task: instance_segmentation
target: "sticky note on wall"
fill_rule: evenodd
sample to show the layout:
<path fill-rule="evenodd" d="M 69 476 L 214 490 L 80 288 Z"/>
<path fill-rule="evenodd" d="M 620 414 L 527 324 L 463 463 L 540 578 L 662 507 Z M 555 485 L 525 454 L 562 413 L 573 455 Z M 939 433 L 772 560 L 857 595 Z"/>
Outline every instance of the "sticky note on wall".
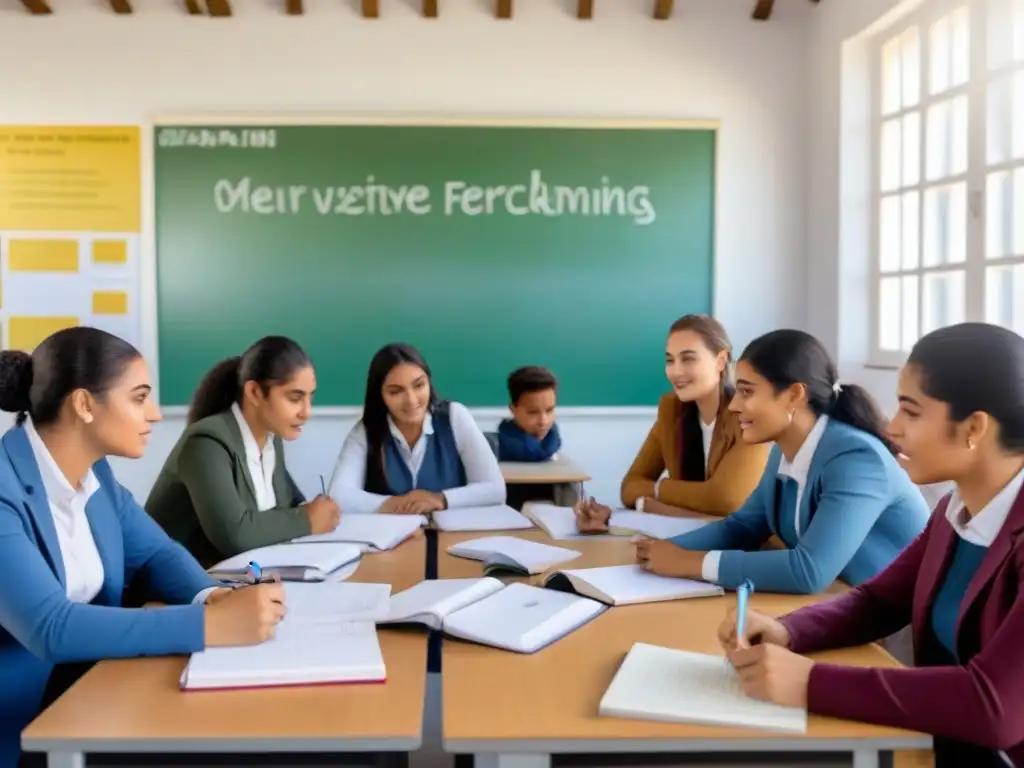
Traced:
<path fill-rule="evenodd" d="M 128 259 L 127 252 L 127 243 L 123 240 L 97 240 L 92 243 L 92 259 L 93 263 L 100 264 L 121 265 L 126 264 Z"/>
<path fill-rule="evenodd" d="M 8 321 L 9 331 L 8 348 L 31 352 L 39 343 L 52 334 L 63 329 L 76 326 L 80 323 L 77 317 L 65 316 L 13 316 Z"/>
<path fill-rule="evenodd" d="M 93 314 L 104 315 L 124 315 L 128 313 L 128 296 L 126 291 L 94 291 L 92 294 L 92 310 Z"/>
<path fill-rule="evenodd" d="M 9 243 L 9 270 L 20 272 L 79 272 L 79 244 L 76 240 L 64 239 L 12 239 Z"/>

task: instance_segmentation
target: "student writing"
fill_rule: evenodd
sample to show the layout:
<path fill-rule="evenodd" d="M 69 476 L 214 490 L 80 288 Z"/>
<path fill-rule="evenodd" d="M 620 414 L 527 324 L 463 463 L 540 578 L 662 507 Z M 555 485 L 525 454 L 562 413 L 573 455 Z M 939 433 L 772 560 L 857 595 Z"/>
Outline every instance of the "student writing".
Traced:
<path fill-rule="evenodd" d="M 199 384 L 189 410 L 188 425 L 169 456 L 147 500 L 146 509 L 171 537 L 182 543 L 206 567 L 243 551 L 313 533 L 331 532 L 338 524 L 339 508 L 328 496 L 318 496 L 307 503 L 286 468 L 282 441 L 296 439 L 308 419 L 316 382 L 313 366 L 300 345 L 285 337 L 271 336 L 257 341 L 239 357 L 229 358 L 213 368 Z"/>
<path fill-rule="evenodd" d="M 742 441 L 738 416 L 728 410 L 731 393 L 729 364 L 732 346 L 724 328 L 715 318 L 704 315 L 685 315 L 670 327 L 665 352 L 665 373 L 674 390 L 660 399 L 656 421 L 622 483 L 621 494 L 624 506 L 665 514 L 679 514 L 686 510 L 722 516 L 734 511 L 742 505 L 758 482 L 768 457 L 768 446 Z M 577 514 L 582 532 L 606 531 L 611 509 L 590 500 L 578 505 Z"/>
<path fill-rule="evenodd" d="M 11 768 L 19 764 L 21 730 L 85 670 L 84 664 L 98 659 L 192 653 L 208 646 L 254 644 L 268 638 L 284 612 L 284 595 L 279 585 L 269 584 L 235 590 L 221 588 L 184 549 L 167 537 L 115 479 L 106 456 L 140 457 L 159 412 L 152 399 L 149 372 L 137 350 L 125 341 L 95 328 L 79 327 L 58 332 L 41 342 L 32 355 L 13 351 L 0 351 L 0 409 L 18 414 L 17 423 L 0 439 L 0 560 L 5 568 L 0 584 L 0 767 Z M 147 598 L 168 606 L 144 610 L 121 608 L 123 588 L 134 581 L 144 589 Z"/>
<path fill-rule="evenodd" d="M 538 366 L 525 366 L 514 371 L 508 378 L 507 384 L 510 401 L 511 419 L 503 419 L 498 426 L 498 457 L 500 461 L 517 462 L 543 462 L 552 459 L 561 448 L 561 438 L 555 416 L 558 383 L 553 373 L 546 368 Z"/>
<path fill-rule="evenodd" d="M 888 430 L 900 450 L 900 462 L 916 483 L 954 482 L 954 490 L 939 503 L 924 532 L 877 576 L 838 598 L 813 605 L 777 620 L 747 611 L 746 638 L 735 638 L 735 616 L 729 615 L 718 633 L 748 695 L 808 708 L 810 712 L 934 734 L 935 768 L 993 768 L 1024 764 L 1024 536 L 1024 339 L 1008 330 L 980 323 L 963 323 L 932 332 L 916 343 L 899 377 L 899 409 Z M 915 651 L 915 668 L 872 669 L 814 662 L 800 654 L 873 642 L 911 624 Z"/>
<path fill-rule="evenodd" d="M 747 443 L 774 443 L 769 461 L 756 490 L 741 508 L 728 517 L 668 541 L 642 542 L 637 547 L 638 560 L 655 573 L 708 580 L 732 588 L 751 578 L 759 591 L 814 593 L 827 588 L 837 577 L 856 585 L 879 573 L 918 535 L 930 513 L 921 494 L 895 460 L 892 446 L 883 436 L 885 420 L 866 391 L 855 385 L 840 385 L 835 364 L 819 341 L 800 330 L 776 330 L 755 340 L 745 350 L 737 366 L 736 393 L 730 407 L 739 419 Z M 757 551 L 774 534 L 787 548 L 771 551 Z"/>
<path fill-rule="evenodd" d="M 363 418 L 353 427 L 343 443 L 329 491 L 347 513 L 407 513 L 422 514 L 447 508 L 499 505 L 505 502 L 506 488 L 494 453 L 469 411 L 460 403 L 439 401 L 432 385 L 430 368 L 417 350 L 407 344 L 393 343 L 380 349 L 369 364 Z"/>

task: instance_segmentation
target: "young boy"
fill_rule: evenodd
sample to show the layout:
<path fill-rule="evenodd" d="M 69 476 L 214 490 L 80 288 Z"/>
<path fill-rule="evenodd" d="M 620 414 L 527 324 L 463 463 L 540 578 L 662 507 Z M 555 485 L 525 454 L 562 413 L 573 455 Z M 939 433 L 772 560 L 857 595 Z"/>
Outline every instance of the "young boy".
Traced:
<path fill-rule="evenodd" d="M 531 462 L 543 462 L 553 458 L 561 446 L 561 440 L 555 418 L 556 399 L 558 383 L 553 373 L 546 368 L 538 366 L 527 366 L 515 370 L 507 380 L 512 418 L 501 421 L 498 431 L 498 461 Z"/>

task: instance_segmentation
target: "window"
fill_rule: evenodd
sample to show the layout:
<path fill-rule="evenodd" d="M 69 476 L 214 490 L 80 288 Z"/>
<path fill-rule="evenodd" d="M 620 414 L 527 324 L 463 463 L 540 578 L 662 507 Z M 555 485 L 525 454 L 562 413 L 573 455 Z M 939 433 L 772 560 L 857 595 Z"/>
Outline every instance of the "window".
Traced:
<path fill-rule="evenodd" d="M 1024 335 L 1024 0 L 931 0 L 880 37 L 877 48 L 874 98 L 874 290 L 871 322 L 874 364 L 897 365 L 922 334 L 963 320 L 983 320 L 1004 325 Z"/>

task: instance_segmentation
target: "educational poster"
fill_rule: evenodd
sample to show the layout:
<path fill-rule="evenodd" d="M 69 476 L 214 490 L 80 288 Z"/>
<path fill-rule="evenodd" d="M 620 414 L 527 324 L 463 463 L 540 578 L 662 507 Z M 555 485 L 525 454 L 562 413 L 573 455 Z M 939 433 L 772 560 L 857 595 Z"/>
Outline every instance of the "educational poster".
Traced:
<path fill-rule="evenodd" d="M 57 330 L 74 325 L 93 325 L 141 346 L 140 275 L 140 220 L 141 216 L 140 131 L 136 126 L 0 126 L 0 339 L 3 347 L 31 351 L 42 339 Z"/>

